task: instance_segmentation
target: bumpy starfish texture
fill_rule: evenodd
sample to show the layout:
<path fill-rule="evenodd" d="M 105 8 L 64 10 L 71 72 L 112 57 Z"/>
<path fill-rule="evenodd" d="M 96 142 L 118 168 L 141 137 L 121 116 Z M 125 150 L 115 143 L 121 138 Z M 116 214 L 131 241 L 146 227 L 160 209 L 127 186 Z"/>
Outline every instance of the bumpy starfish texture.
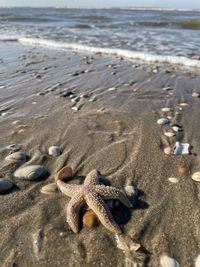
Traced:
<path fill-rule="evenodd" d="M 67 221 L 70 227 L 75 233 L 79 233 L 79 216 L 80 210 L 86 203 L 89 208 L 93 210 L 98 217 L 101 222 L 106 228 L 112 232 L 119 234 L 123 231 L 119 227 L 115 222 L 109 209 L 103 199 L 117 199 L 123 203 L 126 206 L 130 208 L 132 205 L 124 192 L 116 188 L 111 186 L 107 186 L 98 184 L 98 178 L 99 174 L 97 170 L 92 170 L 86 177 L 83 185 L 76 185 L 68 184 L 58 179 L 57 184 L 62 193 L 72 198 L 71 199 L 67 207 Z"/>

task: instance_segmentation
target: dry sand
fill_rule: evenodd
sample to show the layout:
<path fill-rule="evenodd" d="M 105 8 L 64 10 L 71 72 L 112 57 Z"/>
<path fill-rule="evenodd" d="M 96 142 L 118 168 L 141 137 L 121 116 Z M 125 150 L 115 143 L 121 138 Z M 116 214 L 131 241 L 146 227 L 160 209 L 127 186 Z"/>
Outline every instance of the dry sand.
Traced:
<path fill-rule="evenodd" d="M 199 208 L 200 184 L 192 180 L 190 174 L 180 176 L 177 167 L 187 165 L 192 173 L 200 170 L 200 98 L 192 98 L 192 91 L 200 92 L 200 76 L 197 70 L 183 69 L 177 66 L 161 65 L 151 65 L 98 55 L 83 55 L 70 52 L 36 49 L 14 44 L 7 44 L 0 48 L 2 61 L 0 68 L 0 176 L 8 178 L 19 188 L 0 196 L 0 266 L 4 267 L 15 266 L 19 267 L 102 266 L 125 266 L 125 255 L 117 246 L 114 235 L 101 225 L 93 229 L 82 228 L 79 234 L 74 234 L 69 228 L 66 222 L 65 211 L 69 198 L 59 192 L 51 195 L 40 194 L 41 187 L 53 181 L 51 177 L 65 165 L 71 166 L 75 172 L 75 176 L 84 176 L 95 167 L 116 187 L 123 189 L 127 183 L 135 185 L 140 190 L 133 210 L 126 210 L 122 205 L 112 212 L 116 220 L 122 228 L 125 236 L 142 245 L 146 260 L 140 265 L 129 265 L 155 267 L 160 266 L 160 257 L 165 254 L 175 259 L 183 267 L 193 267 L 200 252 L 200 213 Z M 156 124 L 158 119 L 166 115 L 160 109 L 164 107 L 169 107 L 174 110 L 169 113 L 172 123 L 179 123 L 184 130 L 180 140 L 192 144 L 192 154 L 183 156 L 165 155 L 162 150 L 166 145 L 173 146 L 177 137 L 171 139 L 164 136 L 164 129 L 170 128 Z M 18 167 L 40 163 L 48 168 L 50 175 L 46 180 L 33 182 L 21 181 L 12 175 Z M 24 164 L 7 163 L 4 158 L 10 153 L 6 147 L 14 143 L 30 156 L 30 160 Z M 72 110 L 73 104 L 69 96 L 63 98 L 61 94 L 71 91 L 77 96 L 86 92 L 89 96 L 75 104 L 80 109 L 76 112 Z M 48 150 L 51 145 L 57 145 L 64 151 L 60 157 L 48 156 Z M 178 183 L 170 183 L 169 177 L 178 178 Z M 181 102 L 187 102 L 188 105 L 179 110 Z M 162 90 L 169 85 L 174 90 L 168 91 Z M 84 70 L 89 70 L 84 73 L 79 72 Z M 17 124 L 11 124 L 18 119 Z M 95 101 L 88 101 L 94 97 Z"/>

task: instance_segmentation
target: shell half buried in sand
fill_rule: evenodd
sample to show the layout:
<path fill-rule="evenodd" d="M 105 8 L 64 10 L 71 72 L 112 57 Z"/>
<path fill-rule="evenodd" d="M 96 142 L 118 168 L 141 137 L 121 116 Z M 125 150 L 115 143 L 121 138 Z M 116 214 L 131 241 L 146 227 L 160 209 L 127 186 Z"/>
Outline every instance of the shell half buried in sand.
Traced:
<path fill-rule="evenodd" d="M 163 267 L 180 267 L 179 263 L 174 259 L 166 255 L 162 255 L 164 256 L 161 256 L 160 261 L 160 266 Z"/>
<path fill-rule="evenodd" d="M 192 176 L 192 179 L 197 182 L 200 182 L 200 170 L 199 172 L 195 172 Z"/>

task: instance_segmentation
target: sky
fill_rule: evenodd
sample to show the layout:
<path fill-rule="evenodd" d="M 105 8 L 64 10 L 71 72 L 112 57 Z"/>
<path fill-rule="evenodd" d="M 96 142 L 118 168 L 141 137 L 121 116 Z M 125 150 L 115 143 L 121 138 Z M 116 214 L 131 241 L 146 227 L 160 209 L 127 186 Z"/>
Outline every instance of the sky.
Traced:
<path fill-rule="evenodd" d="M 105 7 L 155 7 L 178 8 L 185 8 L 200 9 L 200 0 L 95 0 L 97 1 L 91 0 L 38 0 L 0 0 L 0 7 L 19 6 L 27 6 L 40 7 L 44 6 L 67 7 L 94 7 L 98 8 Z"/>

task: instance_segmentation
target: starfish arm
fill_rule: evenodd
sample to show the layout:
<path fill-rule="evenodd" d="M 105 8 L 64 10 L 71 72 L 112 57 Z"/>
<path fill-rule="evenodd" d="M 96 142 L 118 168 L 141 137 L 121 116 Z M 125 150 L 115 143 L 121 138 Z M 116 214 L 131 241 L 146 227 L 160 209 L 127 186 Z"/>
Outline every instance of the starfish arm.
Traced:
<path fill-rule="evenodd" d="M 95 187 L 95 192 L 99 194 L 103 199 L 117 199 L 121 202 L 126 206 L 130 208 L 132 207 L 132 203 L 129 200 L 125 193 L 125 192 L 122 191 L 116 188 L 111 186 L 97 185 Z"/>
<path fill-rule="evenodd" d="M 84 183 L 85 186 L 90 185 L 96 185 L 98 181 L 98 171 L 95 169 L 91 171 L 86 177 Z"/>
<path fill-rule="evenodd" d="M 62 181 L 63 180 L 58 180 L 57 183 L 57 185 L 61 192 L 66 195 L 70 197 L 72 197 L 78 193 L 81 189 L 82 185 L 78 185 L 68 184 Z"/>
<path fill-rule="evenodd" d="M 109 230 L 114 233 L 120 234 L 122 231 L 119 226 L 115 222 L 109 209 L 105 203 L 99 195 L 94 192 L 91 192 L 84 196 L 87 204 L 95 213 L 98 217 L 102 224 Z"/>
<path fill-rule="evenodd" d="M 69 203 L 67 207 L 67 221 L 70 227 L 74 233 L 78 233 L 79 231 L 79 215 L 81 207 L 85 204 L 84 198 L 82 193 L 80 193 L 72 197 L 72 198 Z"/>

